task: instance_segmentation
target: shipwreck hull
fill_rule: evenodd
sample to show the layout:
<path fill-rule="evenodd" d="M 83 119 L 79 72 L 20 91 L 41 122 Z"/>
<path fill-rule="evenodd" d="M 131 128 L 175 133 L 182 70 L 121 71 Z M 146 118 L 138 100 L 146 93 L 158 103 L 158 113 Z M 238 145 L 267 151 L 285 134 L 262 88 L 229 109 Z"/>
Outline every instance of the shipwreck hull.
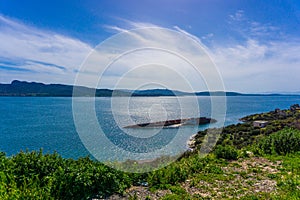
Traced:
<path fill-rule="evenodd" d="M 165 128 L 177 128 L 181 126 L 196 125 L 203 125 L 217 122 L 217 120 L 211 118 L 201 117 L 199 118 L 194 118 L 180 119 L 170 120 L 155 122 L 143 123 L 125 126 L 124 128 Z"/>

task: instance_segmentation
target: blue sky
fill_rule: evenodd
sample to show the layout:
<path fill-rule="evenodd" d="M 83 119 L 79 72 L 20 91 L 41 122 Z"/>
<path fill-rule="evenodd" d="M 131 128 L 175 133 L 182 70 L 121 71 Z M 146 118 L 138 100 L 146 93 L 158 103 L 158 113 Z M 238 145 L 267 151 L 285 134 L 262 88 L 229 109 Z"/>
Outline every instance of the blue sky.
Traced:
<path fill-rule="evenodd" d="M 62 0 L 42 1 L 31 1 L 1 0 L 0 8 L 0 83 L 8 83 L 15 79 L 48 83 L 58 83 L 73 84 L 76 74 L 85 58 L 94 47 L 103 41 L 121 31 L 152 26 L 172 29 L 196 38 L 207 47 L 207 51 L 217 67 L 223 79 L 226 90 L 245 92 L 299 92 L 300 56 L 300 4 L 298 0 L 274 1 L 267 1 L 253 0 L 245 1 L 201 0 L 167 0 L 155 1 L 145 0 L 141 1 L 135 0 L 112 0 L 106 1 L 102 0 L 70 1 Z M 106 87 L 113 87 L 114 80 L 110 80 Z"/>

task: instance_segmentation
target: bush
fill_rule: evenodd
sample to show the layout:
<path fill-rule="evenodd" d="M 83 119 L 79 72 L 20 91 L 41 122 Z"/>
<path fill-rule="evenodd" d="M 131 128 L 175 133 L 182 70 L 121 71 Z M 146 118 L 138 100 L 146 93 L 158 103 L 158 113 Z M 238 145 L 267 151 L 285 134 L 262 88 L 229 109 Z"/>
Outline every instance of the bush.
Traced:
<path fill-rule="evenodd" d="M 227 145 L 223 146 L 222 145 L 218 145 L 215 150 L 214 153 L 215 154 L 217 158 L 221 158 L 229 160 L 236 160 L 238 157 L 238 151 L 232 146 Z"/>
<path fill-rule="evenodd" d="M 148 175 L 147 181 L 150 187 L 154 189 L 170 189 L 171 185 L 176 185 L 186 180 L 191 175 L 206 171 L 211 170 L 215 171 L 219 173 L 220 170 L 215 167 L 214 164 L 219 161 L 218 160 L 209 155 L 203 158 L 202 158 L 197 154 L 194 155 L 187 158 L 183 158 L 178 161 L 158 170 L 151 172 Z M 210 166 L 207 165 L 210 163 Z"/>
<path fill-rule="evenodd" d="M 130 174 L 124 173 L 108 167 L 101 163 L 87 158 L 83 158 L 76 160 L 63 158 L 57 154 L 43 154 L 41 150 L 40 152 L 22 152 L 12 157 L 6 157 L 4 153 L 0 153 L 0 199 L 86 199 L 95 196 L 100 196 L 105 197 L 108 195 L 115 193 L 121 193 L 132 184 L 133 178 Z"/>
<path fill-rule="evenodd" d="M 300 151 L 300 131 L 298 130 L 287 128 L 289 129 L 284 129 L 276 133 L 272 134 L 258 143 L 258 148 L 262 150 L 264 154 L 272 154 L 285 155 L 289 153 L 293 153 L 299 151 Z"/>

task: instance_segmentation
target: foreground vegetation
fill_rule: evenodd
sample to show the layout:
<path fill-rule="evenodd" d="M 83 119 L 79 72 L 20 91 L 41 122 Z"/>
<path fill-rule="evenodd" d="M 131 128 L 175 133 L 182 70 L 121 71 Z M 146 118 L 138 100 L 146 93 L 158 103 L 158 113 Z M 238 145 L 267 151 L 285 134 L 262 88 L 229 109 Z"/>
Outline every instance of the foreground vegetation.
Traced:
<path fill-rule="evenodd" d="M 80 160 L 64 159 L 57 154 L 49 154 L 43 155 L 41 151 L 39 152 L 22 152 L 8 159 L 4 154 L 0 154 L 0 195 L 1 199 L 78 199 L 84 199 L 97 194 L 103 196 L 116 192 L 122 193 L 124 189 L 130 186 L 132 182 L 129 175 L 109 168 L 99 162 L 95 162 L 88 158 L 78 159 Z"/>
<path fill-rule="evenodd" d="M 12 157 L 7 157 L 2 153 L 0 157 L 0 199 L 89 199 L 93 198 L 156 199 L 225 199 L 229 198 L 252 199 L 300 199 L 300 133 L 298 129 L 299 110 L 274 111 L 246 117 L 243 124 L 232 125 L 224 128 L 222 134 L 212 152 L 205 157 L 199 156 L 199 149 L 208 133 L 207 131 L 201 131 L 196 135 L 192 153 L 188 152 L 175 162 L 159 170 L 142 174 L 125 173 L 108 167 L 99 162 L 86 158 L 77 160 L 61 158 L 58 154 L 45 154 L 41 152 L 22 152 Z M 268 125 L 262 128 L 253 126 L 253 120 L 268 120 Z"/>
<path fill-rule="evenodd" d="M 153 172 L 148 179 L 150 185 L 156 189 L 166 189 L 171 192 L 162 199 L 217 199 L 221 198 L 262 199 L 300 199 L 300 148 L 299 144 L 300 138 L 300 131 L 293 129 L 284 129 L 267 137 L 258 143 L 239 149 L 229 145 L 223 146 L 220 145 L 215 148 L 215 151 L 204 158 L 200 158 L 197 154 L 193 154 L 163 169 Z M 277 146 L 277 139 L 280 134 L 280 136 L 283 147 L 287 147 L 285 152 L 281 152 L 282 146 Z M 298 142 L 298 147 L 289 148 L 291 143 L 296 145 L 295 138 Z M 265 149 L 260 147 L 269 145 L 270 148 Z"/>

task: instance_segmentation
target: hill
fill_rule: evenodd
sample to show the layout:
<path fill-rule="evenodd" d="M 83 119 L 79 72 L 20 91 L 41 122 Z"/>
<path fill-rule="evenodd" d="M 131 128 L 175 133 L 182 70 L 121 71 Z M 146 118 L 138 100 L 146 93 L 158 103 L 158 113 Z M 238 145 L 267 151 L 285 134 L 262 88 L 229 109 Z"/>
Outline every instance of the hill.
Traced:
<path fill-rule="evenodd" d="M 289 94 L 246 94 L 234 92 L 214 91 L 210 92 L 206 91 L 193 93 L 186 92 L 174 90 L 164 89 L 159 89 L 137 90 L 121 90 L 101 89 L 97 89 L 80 86 L 76 86 L 59 84 L 48 84 L 33 82 L 29 82 L 23 81 L 15 80 L 10 84 L 0 84 L 0 96 L 24 96 L 57 97 L 72 97 L 73 89 L 76 90 L 76 96 L 92 96 L 101 97 L 122 96 L 148 96 L 152 97 L 159 96 L 190 96 L 194 95 L 199 96 L 253 96 L 278 96 L 282 95 L 286 96 Z M 292 95 L 295 96 L 295 94 Z"/>
<path fill-rule="evenodd" d="M 73 89 L 76 89 L 78 96 L 94 96 L 94 95 L 98 97 L 110 97 L 114 91 L 109 89 L 94 89 L 86 87 L 81 86 L 77 86 L 58 84 L 47 84 L 32 82 L 30 82 L 14 80 L 11 84 L 0 84 L 0 96 L 41 96 L 66 97 L 71 97 L 73 93 Z M 129 92 L 121 91 L 115 91 L 117 95 L 121 96 L 130 94 Z"/>

